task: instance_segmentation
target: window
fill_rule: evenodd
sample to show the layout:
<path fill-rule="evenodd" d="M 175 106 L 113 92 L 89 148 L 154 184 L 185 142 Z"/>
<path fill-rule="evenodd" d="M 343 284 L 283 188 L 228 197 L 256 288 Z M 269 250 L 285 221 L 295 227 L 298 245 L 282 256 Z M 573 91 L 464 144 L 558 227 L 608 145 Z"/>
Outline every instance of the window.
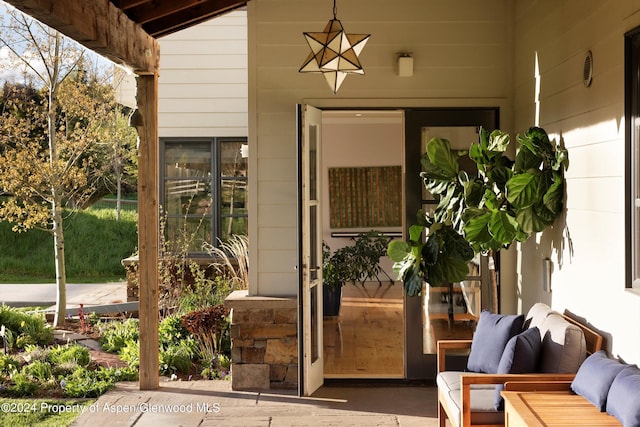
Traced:
<path fill-rule="evenodd" d="M 625 244 L 626 248 L 626 287 L 640 288 L 640 28 L 625 34 L 625 134 L 626 144 L 625 157 L 626 161 L 625 188 L 626 193 L 625 224 L 627 238 Z"/>
<path fill-rule="evenodd" d="M 234 234 L 247 234 L 247 173 L 246 138 L 162 138 L 160 142 L 162 168 L 160 173 L 163 227 L 163 234 L 171 250 L 178 252 L 185 250 L 190 253 L 203 253 L 202 242 L 218 245 L 220 240 L 224 241 Z"/>

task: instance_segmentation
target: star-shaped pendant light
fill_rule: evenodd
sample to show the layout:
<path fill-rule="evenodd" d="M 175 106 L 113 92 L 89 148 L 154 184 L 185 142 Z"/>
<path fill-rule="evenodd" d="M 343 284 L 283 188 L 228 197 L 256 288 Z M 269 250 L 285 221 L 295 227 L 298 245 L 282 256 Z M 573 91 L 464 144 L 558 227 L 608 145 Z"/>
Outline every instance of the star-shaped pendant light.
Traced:
<path fill-rule="evenodd" d="M 346 34 L 341 23 L 337 18 L 336 0 L 334 0 L 333 13 L 334 17 L 328 23 L 323 32 L 305 32 L 304 35 L 307 42 L 312 51 L 306 59 L 298 72 L 311 72 L 322 73 L 334 94 L 336 94 L 347 74 L 365 74 L 358 57 L 369 38 L 371 34 Z"/>

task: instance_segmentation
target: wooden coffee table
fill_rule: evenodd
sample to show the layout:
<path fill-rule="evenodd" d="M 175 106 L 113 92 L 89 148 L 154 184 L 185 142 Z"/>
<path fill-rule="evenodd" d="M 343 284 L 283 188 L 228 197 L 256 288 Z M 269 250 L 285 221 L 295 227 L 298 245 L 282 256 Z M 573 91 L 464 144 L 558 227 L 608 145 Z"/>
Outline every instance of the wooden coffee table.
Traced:
<path fill-rule="evenodd" d="M 565 391 L 502 391 L 505 403 L 505 427 L 546 427 L 579 426 L 583 427 L 590 426 L 596 427 L 607 426 L 621 426 L 620 422 L 614 417 L 605 412 L 601 412 L 592 404 L 581 396 Z"/>

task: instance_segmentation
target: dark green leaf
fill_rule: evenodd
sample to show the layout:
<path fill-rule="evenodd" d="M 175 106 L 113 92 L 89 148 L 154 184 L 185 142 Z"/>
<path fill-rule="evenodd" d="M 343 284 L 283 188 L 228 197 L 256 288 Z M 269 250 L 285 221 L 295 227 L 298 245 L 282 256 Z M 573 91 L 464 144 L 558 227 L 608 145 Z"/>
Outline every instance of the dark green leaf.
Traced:
<path fill-rule="evenodd" d="M 513 173 L 510 166 L 504 166 L 500 165 L 502 166 L 497 166 L 491 169 L 487 174 L 490 180 L 494 182 L 500 189 L 500 190 L 504 192 L 507 181 L 513 176 Z"/>
<path fill-rule="evenodd" d="M 425 277 L 430 286 L 440 286 L 446 279 L 444 274 L 443 265 L 445 263 L 444 258 L 442 261 L 435 264 L 426 266 Z"/>
<path fill-rule="evenodd" d="M 439 253 L 440 251 L 439 244 L 436 238 L 429 238 L 422 247 L 421 254 L 425 264 L 430 265 L 436 264 L 439 260 Z"/>
<path fill-rule="evenodd" d="M 474 253 L 467 240 L 460 233 L 449 227 L 444 230 L 443 237 L 444 243 L 445 241 L 443 252 L 450 256 L 459 257 L 463 259 L 473 259 Z"/>
<path fill-rule="evenodd" d="M 488 225 L 492 216 L 491 212 L 480 209 L 474 209 L 473 212 L 468 212 L 472 209 L 466 209 L 464 217 L 464 228 L 465 238 L 474 245 L 488 242 L 492 237 L 489 231 Z"/>
<path fill-rule="evenodd" d="M 455 257 L 448 257 L 442 266 L 443 276 L 446 278 L 445 281 L 452 282 L 460 282 L 466 279 L 469 273 L 469 269 L 468 264 L 469 259 L 466 260 L 461 258 Z"/>
<path fill-rule="evenodd" d="M 516 156 L 515 167 L 514 169 L 515 173 L 522 173 L 526 172 L 530 170 L 538 170 L 542 162 L 542 158 L 539 156 L 533 153 L 529 147 L 525 145 L 522 145 L 519 150 Z"/>
<path fill-rule="evenodd" d="M 563 208 L 564 194 L 564 178 L 558 173 L 553 174 L 553 182 L 546 191 L 543 197 L 543 202 L 545 207 L 551 212 L 559 216 Z"/>
<path fill-rule="evenodd" d="M 539 182 L 540 178 L 539 174 L 525 173 L 515 176 L 507 182 L 507 200 L 517 209 L 525 208 L 530 206 L 538 200 L 540 196 L 539 191 Z"/>
<path fill-rule="evenodd" d="M 408 270 L 403 283 L 405 290 L 406 294 L 411 297 L 420 295 L 422 291 L 422 279 L 420 276 L 418 268 Z"/>
<path fill-rule="evenodd" d="M 516 219 L 504 211 L 498 211 L 493 213 L 489 223 L 489 229 L 494 239 L 503 244 L 510 244 L 515 238 L 518 225 Z"/>
<path fill-rule="evenodd" d="M 425 167 L 424 172 L 433 172 L 436 178 L 439 176 L 443 179 L 455 179 L 457 176 L 459 168 L 456 154 L 452 152 L 450 144 L 448 140 L 440 138 L 433 138 L 427 143 L 426 152 L 429 162 L 422 161 L 424 167 L 426 162 L 430 170 Z"/>
<path fill-rule="evenodd" d="M 484 193 L 481 205 L 481 207 L 484 206 L 490 210 L 495 210 L 499 208 L 500 206 L 500 202 L 498 199 L 497 195 L 489 188 L 487 188 Z"/>
<path fill-rule="evenodd" d="M 482 148 L 479 143 L 475 143 L 471 145 L 469 152 L 469 156 L 478 166 L 478 170 L 484 171 L 484 165 L 488 163 L 488 159 L 484 156 L 485 151 Z"/>
<path fill-rule="evenodd" d="M 464 184 L 464 196 L 467 206 L 474 207 L 478 207 L 481 203 L 484 192 L 484 186 L 481 180 L 477 179 L 474 179 Z"/>
<path fill-rule="evenodd" d="M 527 208 L 518 210 L 516 215 L 516 219 L 518 223 L 524 232 L 529 233 L 538 232 L 543 230 L 547 226 L 547 222 L 541 219 L 532 206 Z"/>

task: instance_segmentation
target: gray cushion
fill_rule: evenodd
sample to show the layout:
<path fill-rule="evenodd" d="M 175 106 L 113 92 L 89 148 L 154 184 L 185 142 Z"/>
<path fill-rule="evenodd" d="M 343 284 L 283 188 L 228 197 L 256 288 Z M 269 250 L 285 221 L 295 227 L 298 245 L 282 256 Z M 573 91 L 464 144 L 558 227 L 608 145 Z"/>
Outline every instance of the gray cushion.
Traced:
<path fill-rule="evenodd" d="M 606 411 L 617 418 L 625 427 L 636 427 L 640 426 L 640 405 L 638 402 L 638 396 L 640 396 L 640 370 L 635 366 L 626 366 L 615 378 L 609 390 L 606 406 Z"/>
<path fill-rule="evenodd" d="M 543 373 L 576 373 L 586 357 L 586 341 L 582 329 L 566 320 L 558 313 L 552 312 L 547 315 L 539 329 L 542 339 L 542 347 L 540 357 L 539 371 Z"/>
<path fill-rule="evenodd" d="M 495 385 L 471 385 L 471 423 L 488 425 L 493 424 L 504 424 L 504 412 L 495 410 L 494 405 L 494 401 Z M 457 408 L 451 416 L 455 418 L 451 421 L 454 426 L 461 426 L 461 376 L 465 372 L 455 371 L 448 371 L 439 373 L 436 379 L 440 398 L 444 400 L 448 408 Z"/>
<path fill-rule="evenodd" d="M 483 311 L 480 315 L 479 321 L 473 336 L 471 348 L 467 365 L 467 369 L 473 372 L 496 373 L 504 349 L 509 339 L 521 332 L 524 319 L 524 315 L 505 315 L 493 314 L 487 311 Z"/>
<path fill-rule="evenodd" d="M 580 367 L 571 385 L 571 389 L 576 393 L 584 397 L 596 406 L 601 412 L 605 412 L 607 396 L 612 383 L 620 371 L 622 371 L 626 366 L 617 360 L 608 358 L 605 352 L 601 350 L 588 357 Z"/>

